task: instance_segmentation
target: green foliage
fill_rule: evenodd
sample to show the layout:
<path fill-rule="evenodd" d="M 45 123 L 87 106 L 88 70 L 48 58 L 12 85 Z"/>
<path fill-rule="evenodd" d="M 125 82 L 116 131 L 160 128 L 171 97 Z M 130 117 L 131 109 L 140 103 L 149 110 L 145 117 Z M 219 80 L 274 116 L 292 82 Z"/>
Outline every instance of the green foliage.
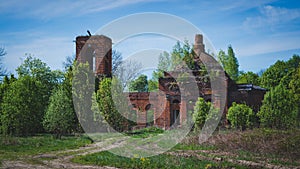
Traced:
<path fill-rule="evenodd" d="M 32 134 L 43 131 L 42 123 L 42 118 L 46 109 L 48 105 L 49 98 L 51 94 L 51 90 L 59 83 L 62 76 L 61 71 L 52 71 L 45 63 L 38 59 L 28 56 L 24 61 L 16 70 L 18 73 L 19 78 L 17 81 L 12 75 L 9 83 L 9 88 L 7 88 L 8 84 L 4 85 L 5 90 L 2 94 L 3 100 L 1 105 L 1 109 L 2 113 L 1 116 L 2 130 L 3 134 L 22 135 L 27 135 Z"/>
<path fill-rule="evenodd" d="M 254 113 L 252 109 L 246 105 L 244 104 L 238 104 L 234 102 L 232 106 L 229 109 L 227 114 L 227 118 L 230 122 L 232 127 L 236 128 L 237 129 L 244 130 L 247 128 L 252 128 L 254 125 L 256 118 Z"/>
<path fill-rule="evenodd" d="M 178 41 L 176 44 L 173 48 L 173 50 L 171 54 L 171 64 L 170 66 L 171 70 L 182 69 L 183 67 L 183 63 L 185 63 L 188 68 L 192 70 L 194 70 L 196 67 L 194 60 L 194 58 L 195 54 L 193 49 L 189 43 L 187 42 L 189 41 L 185 41 L 182 45 Z"/>
<path fill-rule="evenodd" d="M 159 85 L 158 86 L 158 81 L 155 81 L 151 79 L 149 80 L 148 81 L 148 90 L 149 92 L 158 91 Z"/>
<path fill-rule="evenodd" d="M 125 135 L 133 136 L 135 138 L 146 138 L 155 136 L 159 134 L 164 133 L 164 130 L 161 129 L 156 127 L 148 127 L 146 128 L 137 130 L 133 130 L 125 133 L 127 134 Z"/>
<path fill-rule="evenodd" d="M 231 45 L 229 45 L 227 55 L 226 54 L 223 50 L 220 51 L 218 55 L 218 60 L 221 64 L 225 71 L 230 77 L 232 79 L 236 81 L 238 80 L 239 72 L 238 67 L 239 69 L 239 64 L 237 58 L 236 59 L 235 54 Z"/>
<path fill-rule="evenodd" d="M 42 83 L 31 77 L 27 76 L 24 76 L 10 84 L 9 88 L 7 90 L 4 94 L 2 103 L 1 104 L 1 108 L 2 112 L 1 116 L 2 132 L 5 135 L 27 135 L 36 133 L 42 131 L 42 124 L 41 124 L 44 113 L 44 103 L 40 100 L 43 100 L 44 94 L 42 90 Z"/>
<path fill-rule="evenodd" d="M 103 119 L 112 127 L 116 130 L 119 131 L 123 131 L 127 129 L 131 123 L 125 117 L 128 115 L 126 111 L 124 115 L 123 113 L 122 115 L 118 110 L 116 106 L 116 104 L 120 104 L 117 106 L 122 110 L 127 110 L 123 107 L 124 105 L 123 104 L 128 102 L 124 102 L 124 100 L 119 100 L 119 101 L 116 99 L 122 99 L 122 96 L 119 97 L 114 94 L 121 94 L 120 90 L 114 86 L 112 90 L 112 80 L 108 78 L 103 78 L 105 79 L 102 79 L 99 85 L 99 89 L 97 92 L 97 97 L 96 95 L 98 106 L 99 106 L 99 110 Z M 119 84 L 119 87 L 121 87 L 121 84 Z M 112 92 L 113 89 L 113 94 Z"/>
<path fill-rule="evenodd" d="M 283 61 L 278 61 L 274 64 L 269 67 L 262 75 L 261 80 L 261 86 L 266 88 L 270 89 L 277 86 L 281 83 L 287 87 L 289 84 L 291 74 L 295 69 L 299 68 L 300 56 L 296 55 L 295 54 L 292 58 L 285 62 Z"/>
<path fill-rule="evenodd" d="M 62 139 L 54 139 L 52 136 L 48 135 L 37 135 L 39 136 L 25 137 L 0 137 L 0 159 L 5 159 L 12 160 L 28 158 L 29 155 L 34 155 L 51 152 L 56 151 L 61 151 L 69 149 L 75 149 L 86 145 L 91 143 L 90 139 L 84 136 L 78 137 L 62 137 Z"/>
<path fill-rule="evenodd" d="M 158 89 L 158 82 L 159 78 L 164 77 L 164 72 L 174 71 L 179 70 L 195 70 L 200 67 L 202 68 L 200 69 L 204 69 L 204 67 L 202 63 L 197 63 L 194 61 L 195 55 L 195 53 L 191 45 L 186 41 L 182 44 L 178 41 L 170 54 L 164 51 L 164 52 L 160 54 L 159 59 L 157 70 L 152 73 L 152 77 L 151 82 L 149 80 L 149 89 L 150 91 L 154 91 Z"/>
<path fill-rule="evenodd" d="M 171 155 L 163 154 L 146 158 L 139 157 L 138 153 L 135 157 L 128 158 L 116 155 L 107 151 L 103 151 L 101 152 L 84 156 L 79 156 L 75 157 L 72 161 L 77 163 L 94 165 L 103 166 L 110 166 L 119 168 L 134 169 L 145 169 L 158 168 L 162 169 L 169 168 L 175 169 L 184 168 L 198 169 L 209 168 L 231 168 L 236 166 L 229 164 L 218 164 L 214 162 L 204 160 L 200 160 L 194 157 L 173 156 Z"/>
<path fill-rule="evenodd" d="M 148 92 L 148 85 L 147 76 L 142 74 L 143 75 L 140 75 L 137 79 L 132 81 L 129 86 L 129 90 L 132 91 L 144 92 Z"/>
<path fill-rule="evenodd" d="M 33 58 L 30 54 L 24 61 L 16 70 L 18 74 L 18 77 L 29 76 L 35 78 L 35 79 L 40 81 L 47 87 L 49 88 L 46 88 L 52 90 L 55 86 L 55 84 L 58 84 L 61 80 L 63 77 L 63 73 L 59 71 L 51 71 L 50 67 L 45 63 L 40 60 L 41 59 Z"/>
<path fill-rule="evenodd" d="M 169 71 L 171 66 L 171 61 L 170 54 L 168 52 L 164 51 L 164 52 L 160 54 L 159 59 L 158 65 L 157 69 L 162 72 L 163 71 Z"/>
<path fill-rule="evenodd" d="M 73 96 L 73 100 L 75 111 L 76 109 L 77 116 L 81 124 L 85 127 L 86 131 L 92 131 L 94 127 L 93 121 L 94 121 L 93 113 L 91 109 L 92 107 L 92 96 L 95 91 L 95 78 L 94 74 L 89 68 L 89 67 L 88 63 L 82 64 L 84 63 L 75 63 L 73 67 L 72 86 Z"/>
<path fill-rule="evenodd" d="M 296 102 L 298 106 L 298 125 L 300 128 L 300 103 L 299 105 L 300 101 L 300 79 L 299 81 L 300 77 L 300 67 L 294 71 L 292 75 L 292 77 L 290 77 L 289 87 L 292 92 L 293 93 L 294 93 L 296 98 Z"/>
<path fill-rule="evenodd" d="M 288 73 L 288 69 L 285 62 L 281 61 L 277 61 L 274 65 L 270 66 L 262 75 L 261 79 L 261 83 L 262 87 L 264 87 L 270 89 L 280 84 L 281 79 Z"/>
<path fill-rule="evenodd" d="M 290 128 L 295 127 L 297 120 L 297 116 L 298 112 L 297 107 L 297 101 L 294 93 L 293 93 L 289 90 L 285 89 L 285 88 L 282 84 L 278 85 L 278 86 L 266 93 L 265 97 L 263 101 L 263 104 L 258 114 L 262 126 L 267 127 L 279 129 L 286 129 Z"/>
<path fill-rule="evenodd" d="M 192 117 L 195 124 L 195 128 L 196 130 L 200 130 L 202 128 L 206 121 L 210 110 L 211 108 L 211 104 L 210 102 L 206 102 L 203 98 L 199 97 L 195 105 L 194 110 L 193 117 Z"/>
<path fill-rule="evenodd" d="M 254 73 L 250 71 L 245 73 L 243 72 L 241 72 L 238 78 L 237 83 L 242 84 L 248 84 L 259 85 L 260 83 L 260 79 L 258 75 L 259 74 Z"/>
<path fill-rule="evenodd" d="M 72 100 L 69 96 L 67 92 L 61 87 L 59 87 L 59 88 L 55 90 L 50 98 L 50 102 L 44 118 L 43 124 L 46 130 L 55 134 L 56 138 L 60 139 L 63 134 L 71 133 L 74 128 L 76 120 L 76 115 L 73 109 L 73 105 Z"/>

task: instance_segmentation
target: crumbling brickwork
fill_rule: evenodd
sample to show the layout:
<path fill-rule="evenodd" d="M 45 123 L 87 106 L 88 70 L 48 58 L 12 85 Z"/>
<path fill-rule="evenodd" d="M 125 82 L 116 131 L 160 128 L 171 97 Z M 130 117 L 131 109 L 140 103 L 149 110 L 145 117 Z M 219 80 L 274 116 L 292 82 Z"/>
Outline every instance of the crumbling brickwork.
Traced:
<path fill-rule="evenodd" d="M 137 114 L 137 128 L 143 128 L 147 126 L 147 112 L 150 108 L 153 112 L 153 125 L 157 126 L 164 129 L 168 129 L 174 126 L 179 126 L 185 122 L 188 117 L 188 112 L 193 110 L 196 101 L 198 97 L 202 97 L 207 101 L 211 101 L 216 107 L 225 104 L 224 113 L 226 114 L 228 109 L 232 104 L 234 102 L 247 104 L 257 112 L 261 106 L 266 90 L 257 86 L 249 84 L 237 84 L 225 73 L 225 79 L 214 79 L 214 84 L 212 81 L 207 75 L 203 75 L 202 71 L 199 66 L 195 66 L 199 69 L 193 70 L 187 70 L 190 76 L 194 76 L 189 78 L 193 78 L 195 82 L 187 80 L 189 82 L 185 84 L 186 88 L 181 88 L 180 90 L 179 84 L 185 82 L 177 82 L 175 77 L 182 72 L 178 71 L 169 72 L 165 72 L 164 77 L 159 79 L 159 92 L 136 92 L 128 93 L 128 106 L 131 106 Z M 88 62 L 90 66 L 95 72 L 96 76 L 101 76 L 112 77 L 112 40 L 106 36 L 100 35 L 96 35 L 94 36 L 78 36 L 76 39 L 76 60 L 79 62 L 84 63 Z M 195 56 L 194 61 L 197 63 L 205 63 L 208 69 L 219 71 L 223 70 L 220 65 L 214 63 L 216 62 L 213 57 L 206 53 L 202 35 L 196 35 L 195 38 L 194 48 Z M 193 84 L 197 86 L 198 92 L 188 86 Z M 221 100 L 222 95 L 226 95 L 225 100 Z M 225 92 L 221 90 L 225 88 Z"/>

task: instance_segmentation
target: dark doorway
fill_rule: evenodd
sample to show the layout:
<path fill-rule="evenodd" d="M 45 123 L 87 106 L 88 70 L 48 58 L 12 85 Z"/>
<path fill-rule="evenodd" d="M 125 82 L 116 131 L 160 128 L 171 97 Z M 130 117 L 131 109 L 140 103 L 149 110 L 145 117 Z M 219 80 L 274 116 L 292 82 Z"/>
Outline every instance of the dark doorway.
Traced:
<path fill-rule="evenodd" d="M 176 126 L 180 124 L 180 118 L 179 114 L 180 116 L 180 111 L 178 110 L 173 110 L 171 113 L 171 124 L 170 125 L 175 127 Z"/>

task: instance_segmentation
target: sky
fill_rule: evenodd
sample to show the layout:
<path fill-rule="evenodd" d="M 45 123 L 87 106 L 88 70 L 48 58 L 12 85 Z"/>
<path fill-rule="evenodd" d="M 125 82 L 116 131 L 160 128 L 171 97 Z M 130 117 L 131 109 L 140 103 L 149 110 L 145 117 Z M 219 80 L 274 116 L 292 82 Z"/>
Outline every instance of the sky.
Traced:
<path fill-rule="evenodd" d="M 63 63 L 67 56 L 74 56 L 75 52 L 75 37 L 81 35 L 86 35 L 87 29 L 93 34 L 106 25 L 119 18 L 137 13 L 150 12 L 164 13 L 179 17 L 195 26 L 201 30 L 217 51 L 221 50 L 227 50 L 228 45 L 232 46 L 234 50 L 240 66 L 240 70 L 258 72 L 268 67 L 273 64 L 278 60 L 287 60 L 294 54 L 300 55 L 300 0 L 294 0 L 217 0 L 210 1 L 204 0 L 189 0 L 185 1 L 175 0 L 88 0 L 84 1 L 74 0 L 55 1 L 37 0 L 28 0 L 24 1 L 20 0 L 1 0 L 0 5 L 0 47 L 4 47 L 7 53 L 3 61 L 5 66 L 11 73 L 15 73 L 15 70 L 28 55 L 32 55 L 47 63 L 53 69 L 63 69 Z M 133 43 L 124 42 L 123 46 L 115 44 L 114 47 L 119 49 L 124 58 L 131 53 L 127 51 L 132 47 L 136 49 L 138 45 L 144 44 L 143 37 L 135 38 L 131 39 Z M 164 49 L 171 50 L 174 41 L 164 40 Z M 148 21 L 138 19 L 129 24 L 137 24 Z M 143 53 L 150 56 L 154 52 L 144 51 Z M 136 52 L 130 55 L 139 55 Z M 157 54 L 160 50 L 155 50 Z M 157 43 L 154 39 L 154 44 Z"/>

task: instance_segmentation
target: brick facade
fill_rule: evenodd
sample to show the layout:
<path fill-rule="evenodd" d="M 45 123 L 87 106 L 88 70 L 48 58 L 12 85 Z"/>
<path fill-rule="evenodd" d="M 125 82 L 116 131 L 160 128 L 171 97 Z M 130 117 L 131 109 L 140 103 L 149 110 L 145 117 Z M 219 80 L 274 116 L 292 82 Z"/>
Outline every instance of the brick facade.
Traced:
<path fill-rule="evenodd" d="M 188 112 L 193 110 L 193 108 L 198 97 L 203 97 L 206 101 L 210 101 L 217 107 L 223 104 L 222 101 L 226 102 L 225 103 L 224 113 L 227 113 L 228 108 L 231 106 L 233 102 L 244 103 L 250 106 L 257 112 L 261 106 L 266 90 L 257 86 L 249 84 L 236 84 L 225 72 L 225 79 L 214 79 L 216 83 L 211 83 L 212 81 L 206 76 L 201 75 L 201 69 L 197 69 L 195 70 L 185 70 L 190 75 L 186 78 L 192 78 L 195 80 L 190 80 L 180 88 L 180 83 L 175 80 L 182 70 L 169 72 L 165 72 L 164 77 L 159 79 L 159 92 L 136 92 L 128 93 L 128 103 L 137 114 L 137 128 L 143 128 L 148 125 L 147 121 L 153 121 L 153 125 L 157 126 L 164 129 L 184 124 L 187 118 L 191 119 Z M 112 63 L 112 40 L 106 36 L 100 35 L 93 36 L 78 36 L 76 39 L 76 60 L 83 63 L 88 62 L 91 69 L 94 69 L 95 73 L 98 77 L 101 76 L 111 77 Z M 205 46 L 203 43 L 203 35 L 196 35 L 194 47 L 195 56 L 194 61 L 197 63 L 205 63 L 208 69 L 220 71 L 223 69 L 217 64 L 214 58 L 205 52 Z M 150 109 L 153 113 L 153 119 L 147 119 L 147 113 Z M 195 92 L 190 86 L 197 86 L 198 91 Z M 219 100 L 224 95 L 225 100 Z M 221 90 L 225 88 L 225 91 Z"/>

